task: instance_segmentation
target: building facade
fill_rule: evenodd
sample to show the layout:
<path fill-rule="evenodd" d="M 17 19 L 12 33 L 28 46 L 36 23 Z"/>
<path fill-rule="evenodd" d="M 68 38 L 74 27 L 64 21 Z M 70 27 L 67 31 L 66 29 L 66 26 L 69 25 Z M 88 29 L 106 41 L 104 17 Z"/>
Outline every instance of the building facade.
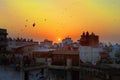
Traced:
<path fill-rule="evenodd" d="M 80 45 L 79 50 L 79 52 L 80 60 L 85 63 L 89 62 L 93 64 L 97 64 L 95 63 L 98 61 L 99 57 L 99 36 L 98 36 L 94 34 L 95 33 L 89 34 L 89 32 L 84 33 L 83 31 L 83 35 L 82 33 L 80 40 L 78 40 Z"/>
<path fill-rule="evenodd" d="M 14 39 L 10 38 L 8 38 L 8 45 L 7 50 L 16 54 L 24 54 L 22 53 L 27 54 L 32 54 L 33 50 L 35 49 L 38 44 L 39 43 L 32 40 L 32 39 L 18 38 Z"/>
<path fill-rule="evenodd" d="M 50 48 L 54 45 L 52 45 L 53 43 L 54 42 L 47 39 L 46 39 L 42 42 L 40 42 L 40 46 L 46 48 Z"/>
<path fill-rule="evenodd" d="M 5 53 L 7 45 L 7 36 L 8 34 L 6 29 L 0 29 L 0 53 Z"/>

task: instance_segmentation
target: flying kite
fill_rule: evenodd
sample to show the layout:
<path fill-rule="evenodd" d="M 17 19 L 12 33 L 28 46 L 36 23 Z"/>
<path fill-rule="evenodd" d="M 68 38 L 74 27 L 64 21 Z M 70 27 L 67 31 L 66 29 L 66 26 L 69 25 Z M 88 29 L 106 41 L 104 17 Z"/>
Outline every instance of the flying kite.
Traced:
<path fill-rule="evenodd" d="M 46 21 L 46 19 L 43 20 Z"/>
<path fill-rule="evenodd" d="M 37 24 L 33 23 L 33 27 L 37 26 L 35 25 Z"/>
<path fill-rule="evenodd" d="M 27 25 L 24 26 L 27 27 Z"/>
<path fill-rule="evenodd" d="M 26 22 L 28 22 L 28 19 L 26 19 Z"/>

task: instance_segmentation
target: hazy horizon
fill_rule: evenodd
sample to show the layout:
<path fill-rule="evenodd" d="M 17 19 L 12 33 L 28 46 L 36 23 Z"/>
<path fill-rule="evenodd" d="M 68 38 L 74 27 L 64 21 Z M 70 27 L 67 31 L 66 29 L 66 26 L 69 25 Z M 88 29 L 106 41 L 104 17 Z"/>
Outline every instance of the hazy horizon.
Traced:
<path fill-rule="evenodd" d="M 81 38 L 80 37 L 83 31 L 87 31 L 91 33 L 93 32 L 100 37 L 100 42 L 107 42 L 116 43 L 120 43 L 120 17 L 120 9 L 119 11 L 120 5 L 120 1 L 118 0 L 0 0 L 0 28 L 4 28 L 8 30 L 9 35 L 7 36 L 12 37 L 18 37 L 29 38 L 33 38 L 34 40 L 41 41 L 47 38 L 47 39 L 52 40 L 55 42 L 58 42 L 58 39 L 63 39 L 69 35 L 74 41 L 76 41 Z M 35 26 L 32 25 L 35 23 Z"/>

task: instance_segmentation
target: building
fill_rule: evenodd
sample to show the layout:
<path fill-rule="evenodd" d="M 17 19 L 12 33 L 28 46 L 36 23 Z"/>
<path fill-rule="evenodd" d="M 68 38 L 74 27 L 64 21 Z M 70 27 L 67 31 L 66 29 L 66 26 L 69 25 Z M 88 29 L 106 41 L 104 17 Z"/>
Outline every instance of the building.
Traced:
<path fill-rule="evenodd" d="M 72 50 L 75 50 L 73 51 L 77 50 L 78 52 L 79 47 L 79 43 L 75 42 L 74 42 L 72 46 Z"/>
<path fill-rule="evenodd" d="M 54 49 L 43 48 L 38 46 L 38 48 L 37 46 L 35 50 L 34 48 L 33 55 L 36 59 L 36 62 L 41 63 L 47 63 L 47 58 L 51 57 L 51 53 L 56 50 Z"/>
<path fill-rule="evenodd" d="M 72 45 L 73 41 L 69 36 L 67 37 L 66 38 L 62 40 L 62 48 L 65 50 L 72 50 Z"/>
<path fill-rule="evenodd" d="M 55 49 L 59 48 L 59 45 L 56 43 L 54 43 L 53 46 Z"/>
<path fill-rule="evenodd" d="M 106 64 L 104 63 L 108 64 L 112 64 L 113 62 L 111 58 L 110 57 L 109 53 L 105 52 L 100 52 L 100 58 L 98 62 L 98 64 L 101 63 L 99 64 L 103 63 Z"/>
<path fill-rule="evenodd" d="M 70 45 L 74 42 L 73 41 L 69 36 L 67 37 L 66 38 L 62 40 L 62 44 L 63 46 Z"/>
<path fill-rule="evenodd" d="M 67 37 L 66 38 L 62 40 L 62 42 L 57 44 L 57 43 L 54 44 L 54 48 L 58 50 L 62 50 L 71 51 L 76 51 L 74 50 L 78 51 L 79 45 L 79 43 L 77 42 L 73 42 L 73 41 L 69 36 Z"/>
<path fill-rule="evenodd" d="M 119 62 L 120 62 L 119 55 L 120 57 L 120 45 L 118 44 L 114 44 L 113 46 L 110 42 L 107 46 L 107 44 L 100 43 L 99 48 L 100 48 L 100 52 L 105 53 L 107 53 L 111 59 L 112 59 L 114 63 Z M 99 55 L 104 55 L 102 54 L 101 54 Z M 107 57 L 106 58 L 107 60 Z"/>
<path fill-rule="evenodd" d="M 97 60 L 98 62 L 99 56 L 99 36 L 94 34 L 95 33 L 89 34 L 89 32 L 84 33 L 83 31 L 83 35 L 82 33 L 80 40 L 78 40 L 80 45 L 79 50 L 79 52 L 80 60 L 85 63 L 89 62 L 93 64 L 96 64 Z"/>
<path fill-rule="evenodd" d="M 120 54 L 120 45 L 118 44 L 116 44 L 112 46 L 112 51 L 110 53 L 111 58 L 115 58 L 116 56 L 115 55 L 119 52 Z"/>
<path fill-rule="evenodd" d="M 75 68 L 78 67 L 79 67 L 79 52 L 77 51 L 69 51 L 63 50 L 47 49 L 36 49 L 35 51 L 34 49 L 33 55 L 37 60 L 37 62 L 43 63 L 47 63 L 48 67 L 49 67 L 48 70 L 48 80 L 75 80 L 73 79 L 79 80 L 79 69 Z"/>
<path fill-rule="evenodd" d="M 41 47 L 50 48 L 53 46 L 52 43 L 53 45 L 53 41 L 51 41 L 47 39 L 46 39 L 42 42 L 40 42 L 40 45 Z"/>
<path fill-rule="evenodd" d="M 32 54 L 33 50 L 35 49 L 38 44 L 39 43 L 32 40 L 32 39 L 18 38 L 14 39 L 10 38 L 8 38 L 8 45 L 7 50 L 16 54 L 24 54 L 22 53 L 27 54 Z"/>
<path fill-rule="evenodd" d="M 5 53 L 7 45 L 7 36 L 8 34 L 6 29 L 0 29 L 0 53 Z"/>

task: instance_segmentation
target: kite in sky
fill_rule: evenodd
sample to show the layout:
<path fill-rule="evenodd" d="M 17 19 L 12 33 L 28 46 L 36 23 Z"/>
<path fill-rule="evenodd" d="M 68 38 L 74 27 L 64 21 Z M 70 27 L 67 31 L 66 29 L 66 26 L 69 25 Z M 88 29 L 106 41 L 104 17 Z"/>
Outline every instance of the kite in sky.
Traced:
<path fill-rule="evenodd" d="M 37 24 L 33 23 L 33 27 L 37 26 L 35 25 Z"/>

